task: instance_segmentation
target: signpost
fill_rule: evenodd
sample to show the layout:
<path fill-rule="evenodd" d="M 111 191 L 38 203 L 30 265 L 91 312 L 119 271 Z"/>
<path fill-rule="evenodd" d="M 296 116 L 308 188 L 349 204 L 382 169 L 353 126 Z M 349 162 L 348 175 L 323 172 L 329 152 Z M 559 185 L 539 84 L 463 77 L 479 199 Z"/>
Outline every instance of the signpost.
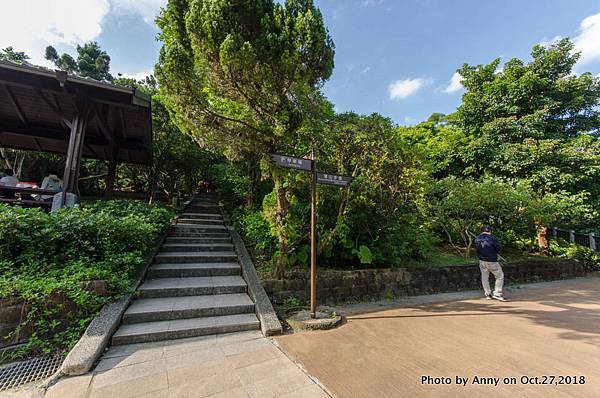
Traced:
<path fill-rule="evenodd" d="M 303 171 L 307 171 L 311 173 L 311 224 L 310 228 L 311 264 L 311 291 L 310 295 L 311 307 L 311 316 L 314 318 L 316 314 L 316 277 L 317 255 L 317 215 L 316 184 L 318 183 L 343 187 L 348 187 L 352 180 L 352 177 L 343 176 L 334 174 L 320 173 L 317 171 L 315 146 L 313 146 L 311 152 L 311 159 L 299 158 L 285 155 L 275 154 L 270 155 L 273 162 L 279 166 Z"/>
<path fill-rule="evenodd" d="M 312 171 L 312 167 L 313 161 L 307 159 L 288 156 L 287 155 L 271 154 L 271 159 L 279 166 L 300 170 L 307 171 Z"/>

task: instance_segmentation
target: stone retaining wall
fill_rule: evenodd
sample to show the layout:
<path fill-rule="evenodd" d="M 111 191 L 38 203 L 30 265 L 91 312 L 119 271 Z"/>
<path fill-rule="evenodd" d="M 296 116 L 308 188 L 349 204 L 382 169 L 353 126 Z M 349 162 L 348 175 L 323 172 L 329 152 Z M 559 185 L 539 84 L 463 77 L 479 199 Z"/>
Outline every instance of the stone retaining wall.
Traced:
<path fill-rule="evenodd" d="M 383 298 L 393 296 L 402 296 L 428 294 L 476 289 L 481 288 L 480 270 L 478 265 L 462 265 L 437 268 L 403 268 L 352 270 L 348 271 L 323 270 L 318 273 L 317 297 L 320 303 L 329 304 L 355 300 L 363 300 Z M 528 260 L 508 263 L 504 265 L 505 283 L 509 284 L 555 280 L 585 275 L 586 270 L 582 264 L 571 260 Z M 273 303 L 280 304 L 288 297 L 296 295 L 304 305 L 309 298 L 310 281 L 308 272 L 288 272 L 284 280 L 263 280 L 263 286 Z M 493 276 L 489 277 L 493 287 Z"/>
<path fill-rule="evenodd" d="M 13 333 L 22 322 L 26 314 L 24 301 L 19 298 L 2 298 L 0 301 L 0 349 L 25 342 L 31 334 L 31 330 L 27 327 L 19 333 Z"/>

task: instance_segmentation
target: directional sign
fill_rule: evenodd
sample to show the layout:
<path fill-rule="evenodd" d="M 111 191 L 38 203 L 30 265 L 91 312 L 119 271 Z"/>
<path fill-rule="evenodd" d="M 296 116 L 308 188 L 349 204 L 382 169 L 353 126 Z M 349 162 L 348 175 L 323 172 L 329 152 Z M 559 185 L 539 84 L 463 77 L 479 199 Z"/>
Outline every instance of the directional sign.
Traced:
<path fill-rule="evenodd" d="M 272 160 L 278 165 L 284 167 L 290 168 L 307 171 L 312 171 L 312 160 L 311 160 L 284 155 L 274 154 L 270 154 Z"/>
<path fill-rule="evenodd" d="M 305 171 L 311 172 L 311 227 L 310 238 L 311 246 L 310 299 L 310 311 L 313 318 L 316 316 L 316 292 L 317 276 L 316 272 L 317 262 L 317 215 L 316 184 L 319 183 L 338 186 L 339 187 L 348 187 L 352 180 L 352 177 L 317 172 L 316 161 L 316 150 L 313 143 L 311 154 L 312 160 L 276 154 L 270 154 L 272 160 L 279 166 Z"/>
<path fill-rule="evenodd" d="M 352 177 L 343 176 L 334 174 L 317 173 L 317 182 L 319 183 L 344 187 L 348 186 L 352 182 Z"/>

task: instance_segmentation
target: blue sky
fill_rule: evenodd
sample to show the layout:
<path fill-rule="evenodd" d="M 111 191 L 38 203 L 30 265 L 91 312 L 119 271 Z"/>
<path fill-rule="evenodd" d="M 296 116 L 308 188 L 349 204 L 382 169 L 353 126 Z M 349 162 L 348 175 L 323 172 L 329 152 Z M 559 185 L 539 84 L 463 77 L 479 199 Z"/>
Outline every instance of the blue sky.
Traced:
<path fill-rule="evenodd" d="M 577 73 L 588 71 L 600 75 L 600 0 L 316 0 L 336 45 L 336 67 L 332 77 L 323 89 L 338 111 L 354 111 L 366 114 L 377 111 L 400 124 L 412 124 L 424 120 L 433 112 L 451 113 L 459 105 L 462 92 L 458 79 L 451 83 L 454 72 L 465 62 L 472 64 L 487 63 L 497 57 L 505 61 L 513 57 L 528 59 L 531 48 L 535 43 L 550 42 L 558 37 L 573 37 L 584 56 L 576 68 Z M 61 51 L 74 53 L 74 44 L 96 39 L 112 58 L 112 72 L 141 77 L 152 70 L 160 45 L 155 39 L 158 32 L 152 20 L 165 0 L 21 0 L 3 2 L 0 6 L 0 47 L 11 45 L 28 53 L 34 63 L 47 64 L 42 58 L 45 45 L 53 44 Z"/>

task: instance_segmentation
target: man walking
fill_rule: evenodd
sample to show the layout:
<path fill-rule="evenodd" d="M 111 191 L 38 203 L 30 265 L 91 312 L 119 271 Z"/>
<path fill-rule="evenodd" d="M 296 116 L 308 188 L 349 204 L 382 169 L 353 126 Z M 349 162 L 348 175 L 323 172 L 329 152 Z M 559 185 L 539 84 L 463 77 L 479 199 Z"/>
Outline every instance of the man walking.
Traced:
<path fill-rule="evenodd" d="M 497 237 L 492 234 L 492 227 L 486 226 L 482 228 L 482 232 L 475 240 L 476 251 L 480 262 L 480 267 L 482 279 L 482 283 L 486 299 L 496 299 L 502 301 L 506 301 L 502 293 L 504 278 L 503 270 L 498 262 L 498 253 L 501 249 L 501 244 Z M 495 288 L 492 294 L 489 282 L 489 274 L 491 271 L 495 277 Z"/>

